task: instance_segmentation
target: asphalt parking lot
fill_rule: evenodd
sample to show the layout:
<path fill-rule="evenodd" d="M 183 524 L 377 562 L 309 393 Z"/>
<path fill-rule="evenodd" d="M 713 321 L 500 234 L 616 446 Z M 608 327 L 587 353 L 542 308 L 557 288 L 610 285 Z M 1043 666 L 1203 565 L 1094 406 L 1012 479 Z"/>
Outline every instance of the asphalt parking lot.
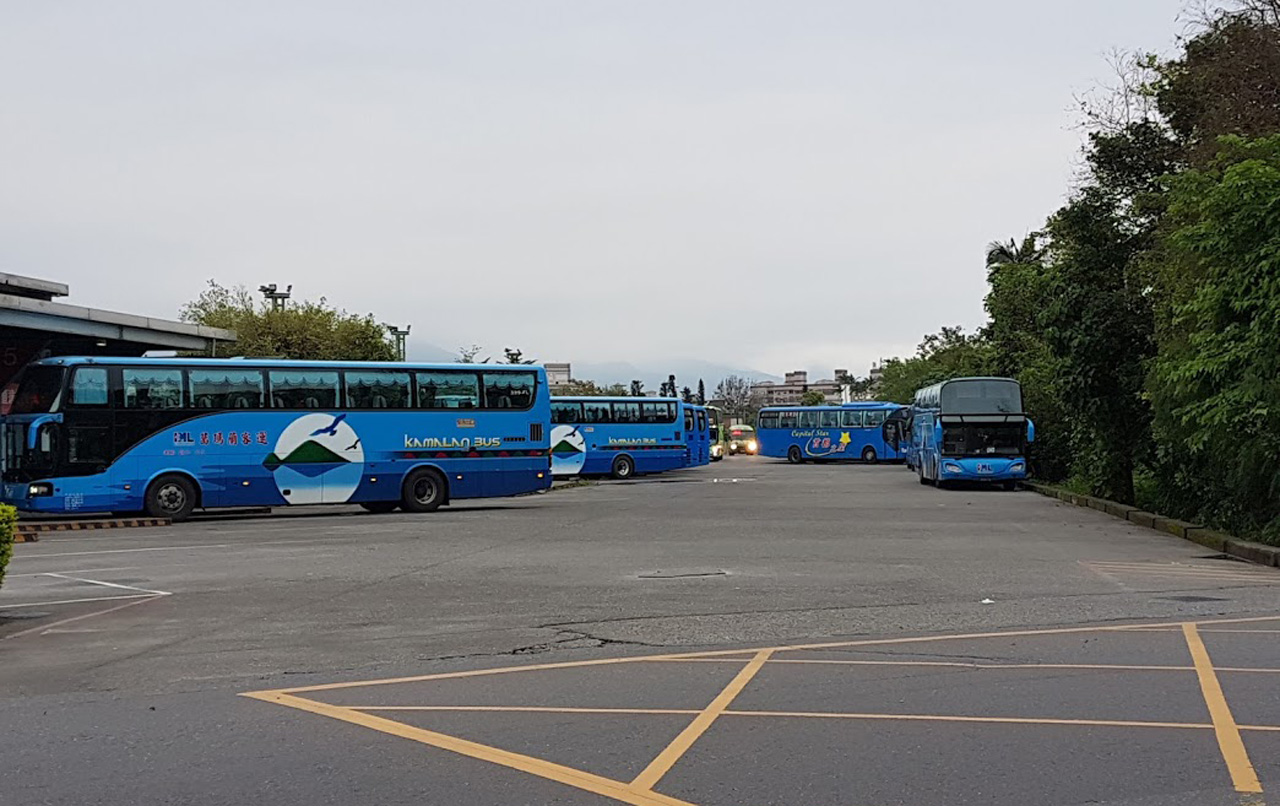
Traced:
<path fill-rule="evenodd" d="M 1261 804 L 1280 779 L 1280 571 L 1210 557 L 1198 546 L 1030 493 L 932 490 L 897 467 L 799 466 L 738 457 L 710 467 L 657 477 L 463 505 L 428 516 L 325 510 L 204 519 L 175 527 L 65 534 L 18 546 L 0 601 L 0 804 L 156 803 L 765 804 Z"/>

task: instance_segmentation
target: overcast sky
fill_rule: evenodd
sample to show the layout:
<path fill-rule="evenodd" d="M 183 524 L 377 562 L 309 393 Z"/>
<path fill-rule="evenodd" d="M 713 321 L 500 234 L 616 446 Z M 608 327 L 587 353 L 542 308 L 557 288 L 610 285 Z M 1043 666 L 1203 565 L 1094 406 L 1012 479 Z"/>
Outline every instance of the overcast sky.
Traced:
<path fill-rule="evenodd" d="M 211 277 L 228 284 L 276 282 L 397 324 L 411 323 L 418 343 L 516 345 L 542 360 L 647 362 L 696 357 L 770 372 L 842 366 L 863 374 L 875 358 L 911 352 L 922 334 L 945 324 L 981 324 L 984 244 L 1035 229 L 1061 201 L 1078 154 L 1071 96 L 1107 75 L 1102 53 L 1114 46 L 1168 50 L 1177 31 L 1180 0 L 789 2 L 377 0 L 0 2 L 0 270 L 69 282 L 78 303 L 169 317 Z"/>

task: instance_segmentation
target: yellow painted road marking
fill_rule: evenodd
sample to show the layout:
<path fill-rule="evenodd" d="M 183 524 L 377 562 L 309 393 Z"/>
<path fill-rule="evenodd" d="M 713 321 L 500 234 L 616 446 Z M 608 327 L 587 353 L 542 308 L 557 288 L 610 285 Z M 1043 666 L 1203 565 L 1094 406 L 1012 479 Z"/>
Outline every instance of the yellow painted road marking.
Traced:
<path fill-rule="evenodd" d="M 618 708 L 567 707 L 517 706 L 345 706 L 352 710 L 364 712 L 415 712 L 518 712 L 559 714 L 634 715 L 696 715 L 702 712 L 696 709 L 640 709 Z"/>
<path fill-rule="evenodd" d="M 554 763 L 428 730 L 418 728 L 348 708 L 326 704 L 277 691 L 245 693 L 244 696 L 291 707 L 355 724 L 526 773 L 634 806 L 695 806 L 687 802 L 650 791 L 641 791 L 625 783 Z"/>
<path fill-rule="evenodd" d="M 1202 692 L 1211 717 L 1219 746 L 1236 791 L 1250 794 L 1262 792 L 1261 784 L 1248 756 L 1238 727 L 1228 705 L 1209 656 L 1195 624 L 1188 623 L 1183 625 L 1184 636 L 1195 665 Z"/>
<path fill-rule="evenodd" d="M 723 716 L 730 717 L 741 716 L 895 721 L 951 722 L 1037 725 L 1104 727 L 1192 729 L 1210 729 L 1214 725 L 1207 723 L 1158 722 L 1121 720 L 1068 719 L 1005 717 L 990 717 L 950 715 L 892 714 L 824 712 L 744 711 L 726 711 Z"/>
<path fill-rule="evenodd" d="M 651 790 L 672 767 L 706 731 L 765 664 L 773 651 L 768 649 L 757 652 L 751 660 L 720 693 L 632 782 L 633 787 L 644 790 Z"/>

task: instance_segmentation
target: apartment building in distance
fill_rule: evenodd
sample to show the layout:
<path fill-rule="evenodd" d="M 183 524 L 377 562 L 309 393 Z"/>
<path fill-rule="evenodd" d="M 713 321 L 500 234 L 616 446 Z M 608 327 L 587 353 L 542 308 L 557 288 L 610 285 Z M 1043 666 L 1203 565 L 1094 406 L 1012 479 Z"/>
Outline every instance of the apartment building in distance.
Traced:
<path fill-rule="evenodd" d="M 847 370 L 836 368 L 833 373 L 835 378 L 810 381 L 806 370 L 786 372 L 782 383 L 767 381 L 753 384 L 752 391 L 762 406 L 797 405 L 804 394 L 809 391 L 817 391 L 823 393 L 826 403 L 837 405 L 844 401 L 851 378 Z"/>

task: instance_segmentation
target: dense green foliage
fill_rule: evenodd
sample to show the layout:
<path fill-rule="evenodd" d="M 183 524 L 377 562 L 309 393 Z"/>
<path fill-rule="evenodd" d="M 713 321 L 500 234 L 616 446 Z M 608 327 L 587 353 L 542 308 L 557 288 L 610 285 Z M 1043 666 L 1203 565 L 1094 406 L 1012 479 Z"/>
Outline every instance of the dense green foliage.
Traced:
<path fill-rule="evenodd" d="M 11 558 L 17 517 L 17 511 L 14 507 L 6 505 L 0 505 L 0 586 L 3 585 L 7 564 Z"/>
<path fill-rule="evenodd" d="M 315 360 L 396 360 L 397 354 L 386 328 L 369 314 L 362 316 L 347 313 L 328 305 L 327 300 L 292 302 L 277 310 L 259 301 L 243 286 L 227 288 L 211 280 L 207 289 L 195 300 L 183 306 L 180 317 L 186 322 L 234 330 L 237 334 L 236 353 L 244 356 Z"/>
<path fill-rule="evenodd" d="M 1085 169 L 1067 203 L 1048 218 L 1043 230 L 1023 240 L 991 243 L 986 253 L 988 326 L 971 336 L 951 327 L 925 339 L 915 357 L 885 363 L 880 395 L 903 402 L 918 387 L 959 375 L 998 374 L 1022 381 L 1026 409 L 1038 425 L 1031 458 L 1035 474 L 1091 493 L 1280 543 L 1280 6 L 1253 2 L 1210 13 L 1173 59 L 1135 56 L 1119 90 L 1125 97 L 1086 111 Z"/>

